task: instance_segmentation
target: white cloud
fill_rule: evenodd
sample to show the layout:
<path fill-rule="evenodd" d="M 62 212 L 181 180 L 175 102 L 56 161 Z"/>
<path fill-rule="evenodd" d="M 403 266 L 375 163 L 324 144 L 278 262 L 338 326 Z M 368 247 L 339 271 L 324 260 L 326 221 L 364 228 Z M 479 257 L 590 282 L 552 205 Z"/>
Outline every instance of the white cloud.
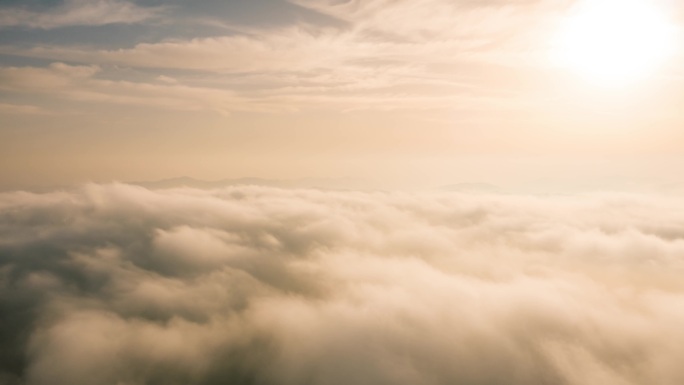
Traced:
<path fill-rule="evenodd" d="M 327 192 L 312 190 L 285 190 L 247 186 L 208 191 L 185 189 L 155 191 L 124 185 L 90 185 L 74 191 L 37 194 L 17 192 L 0 194 L 0 311 L 9 317 L 1 332 L 0 377 L 31 385 L 54 383 L 85 384 L 161 383 L 368 384 L 528 384 L 533 383 L 678 384 L 684 374 L 679 363 L 684 357 L 684 285 L 681 280 L 684 264 L 684 210 L 680 196 L 606 195 L 539 197 L 433 193 Z"/>
<path fill-rule="evenodd" d="M 176 83 L 160 82 L 149 83 L 120 80 L 109 80 L 95 76 L 102 70 L 99 66 L 74 66 L 61 63 L 54 63 L 46 67 L 0 67 L 0 89 L 20 93 L 28 93 L 48 95 L 61 99 L 67 98 L 74 101 L 135 105 L 185 111 L 213 111 L 224 114 L 234 111 L 259 111 L 280 109 L 275 104 L 265 100 L 252 100 L 225 89 L 190 86 Z"/>
<path fill-rule="evenodd" d="M 305 1 L 298 4 L 349 22 L 347 29 L 296 24 L 276 29 L 249 29 L 235 35 L 147 42 L 116 49 L 94 49 L 64 46 L 2 47 L 0 53 L 105 66 L 112 65 L 137 68 L 166 69 L 201 72 L 215 84 L 226 84 L 232 89 L 237 84 L 263 103 L 283 106 L 287 110 L 304 106 L 332 106 L 338 110 L 369 109 L 391 110 L 402 109 L 480 109 L 494 104 L 503 108 L 517 108 L 510 95 L 520 100 L 533 97 L 514 87 L 512 79 L 525 79 L 534 75 L 530 68 L 542 66 L 539 57 L 548 22 L 561 6 L 544 1 L 509 4 L 477 4 L 436 0 L 386 2 L 377 0 L 346 2 Z M 161 78 L 156 83 L 180 84 L 168 82 L 169 78 Z M 486 81 L 488 77 L 494 79 L 510 79 L 503 82 Z M 182 75 L 174 80 L 182 83 Z"/>
<path fill-rule="evenodd" d="M 322 69 L 347 72 L 349 68 L 406 67 L 409 63 L 415 71 L 413 76 L 425 76 L 424 66 L 429 65 L 478 61 L 513 67 L 533 64 L 537 58 L 533 52 L 545 49 L 544 36 L 548 35 L 548 24 L 560 7 L 521 5 L 510 5 L 503 7 L 456 6 L 452 3 L 441 0 L 432 0 L 428 2 L 395 2 L 380 6 L 371 1 L 361 9 L 369 8 L 368 12 L 338 5 L 308 5 L 319 11 L 350 19 L 351 28 L 327 28 L 305 25 L 293 25 L 279 29 L 249 30 L 242 34 L 192 39 L 180 39 L 143 43 L 117 49 L 85 49 L 81 47 L 37 46 L 30 48 L 3 47 L 2 52 L 32 57 L 100 64 L 114 64 L 146 68 L 169 68 L 226 73 L 252 73 L 269 72 L 281 74 Z"/>
<path fill-rule="evenodd" d="M 45 110 L 35 105 L 17 104 L 0 103 L 0 112 L 7 114 L 32 115 L 41 115 L 47 113 Z"/>
<path fill-rule="evenodd" d="M 119 0 L 67 0 L 58 6 L 41 11 L 33 10 L 23 7 L 6 7 L 0 10 L 0 28 L 15 27 L 50 29 L 68 26 L 87 25 L 94 26 L 112 24 L 129 24 L 142 22 L 158 16 L 163 8 L 152 8 L 141 7 L 131 2 Z"/>
<path fill-rule="evenodd" d="M 377 110 L 420 110 L 483 111 L 495 106 L 498 111 L 517 111 L 531 117 L 540 107 L 567 103 L 558 101 L 558 78 L 548 55 L 557 20 L 574 1 L 531 0 L 527 1 L 371 0 L 340 1 L 324 0 L 296 0 L 296 4 L 344 21 L 344 26 L 325 26 L 296 23 L 279 28 L 238 28 L 232 35 L 190 38 L 165 39 L 112 48 L 41 44 L 28 47 L 6 45 L 0 48 L 0 53 L 84 64 L 88 66 L 140 68 L 147 72 L 171 70 L 174 77 L 162 76 L 148 82 L 158 86 L 176 87 L 168 95 L 193 93 L 192 100 L 199 98 L 204 101 L 178 102 L 173 97 L 137 98 L 133 95 L 88 94 L 83 97 L 121 103 L 153 103 L 193 110 L 209 108 L 224 113 L 231 110 L 290 111 L 311 106 L 331 108 L 338 110 L 372 109 Z M 200 78 L 208 85 L 201 90 L 181 90 L 187 79 L 195 80 Z M 117 85 L 152 90 L 151 86 L 120 79 Z M 229 94 L 239 94 L 246 90 L 248 103 L 236 102 Z M 474 114 L 467 119 L 481 119 Z"/>
<path fill-rule="evenodd" d="M 295 27 L 282 30 L 261 33 L 255 36 L 241 35 L 166 41 L 151 43 L 140 43 L 131 48 L 112 50 L 85 50 L 77 48 L 51 47 L 39 47 L 26 51 L 16 52 L 30 56 L 67 59 L 91 63 L 109 63 L 148 68 L 174 68 L 222 72 L 255 72 L 274 71 L 278 72 L 297 71 L 306 71 L 318 68 L 338 67 L 341 61 L 359 59 L 369 56 L 375 47 L 371 44 L 364 44 L 353 40 L 353 36 L 333 30 L 309 31 Z"/>
<path fill-rule="evenodd" d="M 538 0 L 512 2 L 508 1 L 475 1 L 425 0 L 359 0 L 342 2 L 331 0 L 298 0 L 293 2 L 297 4 L 346 21 L 358 29 L 381 32 L 413 41 L 447 40 L 456 39 L 477 41 L 484 43 L 498 42 L 505 37 L 513 37 L 522 33 L 521 29 L 530 29 L 546 21 L 570 2 Z"/>
<path fill-rule="evenodd" d="M 0 89 L 16 93 L 28 93 L 75 101 L 144 106 L 181 111 L 212 111 L 227 115 L 235 111 L 284 112 L 308 108 L 334 108 L 340 110 L 369 109 L 380 110 L 413 110 L 460 109 L 475 110 L 496 104 L 503 111 L 506 104 L 523 105 L 526 101 L 512 103 L 504 101 L 509 97 L 494 90 L 481 90 L 475 94 L 471 86 L 448 80 L 414 79 L 410 70 L 400 68 L 394 69 L 351 69 L 337 73 L 317 73 L 280 79 L 270 86 L 260 90 L 235 91 L 235 84 L 222 85 L 215 81 L 209 86 L 185 83 L 176 79 L 162 77 L 144 81 L 113 80 L 99 65 L 77 66 L 60 63 L 53 63 L 46 67 L 0 67 Z M 427 93 L 412 94 L 407 90 L 421 83 L 436 90 L 435 94 Z M 255 76 L 245 81 L 250 82 L 268 81 L 268 77 Z"/>

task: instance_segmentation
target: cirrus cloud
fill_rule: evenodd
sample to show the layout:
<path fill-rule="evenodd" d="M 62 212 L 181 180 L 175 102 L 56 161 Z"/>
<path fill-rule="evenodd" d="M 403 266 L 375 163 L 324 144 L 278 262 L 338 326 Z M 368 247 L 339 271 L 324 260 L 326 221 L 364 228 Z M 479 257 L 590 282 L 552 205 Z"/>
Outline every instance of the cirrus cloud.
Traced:
<path fill-rule="evenodd" d="M 159 7 L 148 8 L 139 6 L 132 2 L 117 0 L 99 0 L 95 1 L 85 0 L 67 0 L 58 6 L 42 10 L 33 10 L 26 7 L 5 7 L 0 10 L 0 28 L 19 27 L 45 29 L 51 29 L 68 26 L 97 26 L 111 24 L 130 24 L 142 22 L 158 16 L 163 9 Z"/>

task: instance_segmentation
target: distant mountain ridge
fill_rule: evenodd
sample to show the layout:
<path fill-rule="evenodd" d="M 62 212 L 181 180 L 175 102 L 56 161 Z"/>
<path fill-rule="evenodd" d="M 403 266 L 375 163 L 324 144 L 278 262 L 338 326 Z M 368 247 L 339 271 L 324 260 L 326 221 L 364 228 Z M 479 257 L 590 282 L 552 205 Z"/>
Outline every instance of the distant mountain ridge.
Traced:
<path fill-rule="evenodd" d="M 215 181 L 209 181 L 197 179 L 189 177 L 179 177 L 152 181 L 147 181 L 129 182 L 130 184 L 139 186 L 154 190 L 185 187 L 203 189 L 209 189 L 220 188 L 243 185 L 251 185 L 282 188 L 310 188 L 343 190 L 350 189 L 367 189 L 372 188 L 368 182 L 362 179 L 346 178 L 308 178 L 292 180 L 283 180 L 259 178 L 249 178 L 223 179 Z"/>
<path fill-rule="evenodd" d="M 455 192 L 472 193 L 501 193 L 505 191 L 500 187 L 492 184 L 486 183 L 459 183 L 457 184 L 442 186 L 438 190 L 445 191 Z"/>

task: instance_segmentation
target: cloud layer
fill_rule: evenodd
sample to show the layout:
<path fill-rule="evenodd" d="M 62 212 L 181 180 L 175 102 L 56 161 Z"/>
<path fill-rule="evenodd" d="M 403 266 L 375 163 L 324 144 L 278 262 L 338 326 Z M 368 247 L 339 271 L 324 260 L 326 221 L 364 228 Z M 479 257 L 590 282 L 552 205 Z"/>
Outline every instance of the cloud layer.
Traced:
<path fill-rule="evenodd" d="M 208 191 L 188 189 L 153 191 L 127 185 L 89 185 L 75 191 L 38 194 L 19 192 L 0 194 L 0 383 L 7 384 L 370 384 L 680 384 L 684 379 L 684 334 L 681 327 L 684 321 L 684 206 L 677 198 L 617 195 L 548 198 L 435 193 L 343 192 L 277 189 L 247 186 Z"/>

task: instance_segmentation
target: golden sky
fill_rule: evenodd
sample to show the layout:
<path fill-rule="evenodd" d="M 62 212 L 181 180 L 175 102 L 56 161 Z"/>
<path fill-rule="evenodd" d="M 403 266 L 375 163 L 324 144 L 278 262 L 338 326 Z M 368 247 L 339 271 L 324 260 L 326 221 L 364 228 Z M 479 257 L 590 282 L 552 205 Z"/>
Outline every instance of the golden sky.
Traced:
<path fill-rule="evenodd" d="M 254 177 L 282 179 L 352 177 L 407 186 L 428 186 L 464 182 L 517 183 L 569 175 L 573 178 L 654 178 L 671 183 L 684 146 L 683 81 L 681 22 L 684 7 L 680 2 L 663 0 L 585 0 L 571 1 L 337 0 L 181 1 L 68 0 L 64 1 L 9 1 L 0 6 L 0 187 L 7 188 L 71 184 L 88 181 L 149 180 L 186 176 L 203 179 Z"/>

